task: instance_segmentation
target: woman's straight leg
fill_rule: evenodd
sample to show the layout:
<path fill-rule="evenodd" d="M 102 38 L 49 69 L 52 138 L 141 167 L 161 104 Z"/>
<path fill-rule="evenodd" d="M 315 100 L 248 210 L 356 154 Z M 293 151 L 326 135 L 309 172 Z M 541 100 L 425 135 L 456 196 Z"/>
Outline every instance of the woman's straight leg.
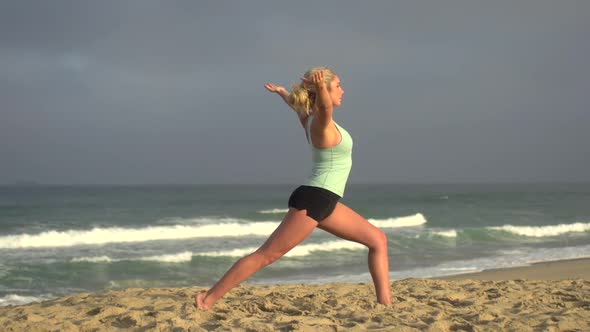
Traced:
<path fill-rule="evenodd" d="M 306 210 L 298 210 L 290 208 L 283 220 L 277 228 L 260 248 L 254 252 L 242 258 L 236 262 L 214 286 L 205 293 L 198 294 L 196 300 L 197 307 L 204 310 L 211 308 L 215 302 L 230 290 L 248 278 L 259 270 L 277 260 L 298 244 L 308 237 L 317 226 L 318 222 L 307 216 Z"/>
<path fill-rule="evenodd" d="M 388 246 L 387 238 L 384 232 L 370 223 L 363 217 L 345 205 L 339 202 L 330 216 L 320 222 L 317 227 L 341 238 L 363 244 L 369 248 L 368 262 L 369 268 L 375 287 L 378 302 L 384 304 L 391 304 L 391 297 L 389 279 L 389 269 Z"/>

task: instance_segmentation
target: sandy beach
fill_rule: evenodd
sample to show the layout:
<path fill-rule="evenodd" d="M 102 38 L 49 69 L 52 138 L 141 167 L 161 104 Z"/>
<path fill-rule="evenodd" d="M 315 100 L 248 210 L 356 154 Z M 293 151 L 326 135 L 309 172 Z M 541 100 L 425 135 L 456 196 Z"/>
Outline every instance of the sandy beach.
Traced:
<path fill-rule="evenodd" d="M 435 279 L 408 279 L 392 281 L 391 286 L 394 302 L 391 306 L 375 304 L 372 284 L 357 284 L 337 283 L 321 285 L 305 285 L 297 284 L 264 286 L 242 285 L 230 292 L 209 312 L 198 311 L 194 306 L 193 295 L 204 287 L 177 288 L 128 289 L 94 294 L 84 293 L 28 305 L 0 307 L 0 325 L 6 331 L 223 331 L 490 331 L 590 331 L 590 259 L 572 260 L 540 263 L 525 267 L 493 270 Z"/>

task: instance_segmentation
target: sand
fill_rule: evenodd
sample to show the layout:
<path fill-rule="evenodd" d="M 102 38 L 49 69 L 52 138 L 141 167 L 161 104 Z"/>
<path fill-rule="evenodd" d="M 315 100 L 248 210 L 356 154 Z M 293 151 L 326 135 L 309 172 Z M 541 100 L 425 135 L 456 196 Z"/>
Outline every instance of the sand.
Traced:
<path fill-rule="evenodd" d="M 321 285 L 303 285 L 299 284 L 264 286 L 243 285 L 232 290 L 209 312 L 198 311 L 194 306 L 193 295 L 204 287 L 174 288 L 131 289 L 94 294 L 86 293 L 27 305 L 0 307 L 0 326 L 3 331 L 233 331 L 518 331 L 590 331 L 590 259 L 538 263 L 528 267 L 494 270 L 437 279 L 408 279 L 393 281 L 391 285 L 394 302 L 391 306 L 376 305 L 372 284 L 337 283 Z"/>

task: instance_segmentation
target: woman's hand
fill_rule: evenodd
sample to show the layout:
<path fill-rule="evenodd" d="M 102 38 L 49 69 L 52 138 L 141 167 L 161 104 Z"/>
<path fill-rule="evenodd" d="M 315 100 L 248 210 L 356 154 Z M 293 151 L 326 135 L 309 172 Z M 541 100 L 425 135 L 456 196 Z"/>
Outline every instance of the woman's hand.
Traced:
<path fill-rule="evenodd" d="M 270 92 L 277 93 L 281 94 L 288 91 L 284 88 L 283 86 L 276 85 L 272 83 L 268 83 L 263 86 Z"/>
<path fill-rule="evenodd" d="M 304 83 L 306 84 L 313 85 L 318 90 L 321 88 L 326 86 L 325 80 L 324 78 L 324 74 L 322 70 L 315 72 L 309 79 L 303 78 L 301 78 Z"/>
<path fill-rule="evenodd" d="M 267 89 L 267 90 L 273 93 L 277 93 L 289 107 L 293 108 L 290 103 L 289 98 L 290 93 L 287 89 L 282 86 L 276 85 L 272 83 L 268 83 L 263 86 Z"/>
<path fill-rule="evenodd" d="M 330 97 L 328 89 L 325 81 L 324 76 L 323 70 L 320 70 L 312 74 L 310 78 L 302 78 L 304 84 L 310 85 L 315 89 L 311 90 L 316 93 L 315 103 L 315 107 L 318 112 L 318 117 L 315 119 L 319 119 L 321 123 L 323 128 L 327 128 L 327 126 L 331 123 L 332 119 L 333 103 Z"/>

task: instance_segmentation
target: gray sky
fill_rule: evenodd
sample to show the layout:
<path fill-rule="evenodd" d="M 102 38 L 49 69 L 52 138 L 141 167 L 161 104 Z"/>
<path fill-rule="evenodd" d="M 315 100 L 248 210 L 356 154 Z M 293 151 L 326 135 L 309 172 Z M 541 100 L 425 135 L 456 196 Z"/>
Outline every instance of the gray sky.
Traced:
<path fill-rule="evenodd" d="M 345 93 L 342 107 L 336 111 L 336 121 L 350 131 L 355 143 L 350 183 L 451 182 L 590 182 L 590 0 L 404 1 L 20 1 L 0 0 L 0 184 L 27 181 L 55 184 L 230 183 L 301 183 L 310 172 L 311 158 L 304 134 L 294 113 L 262 87 L 267 81 L 289 86 L 311 66 L 330 65 L 340 75 Z"/>

